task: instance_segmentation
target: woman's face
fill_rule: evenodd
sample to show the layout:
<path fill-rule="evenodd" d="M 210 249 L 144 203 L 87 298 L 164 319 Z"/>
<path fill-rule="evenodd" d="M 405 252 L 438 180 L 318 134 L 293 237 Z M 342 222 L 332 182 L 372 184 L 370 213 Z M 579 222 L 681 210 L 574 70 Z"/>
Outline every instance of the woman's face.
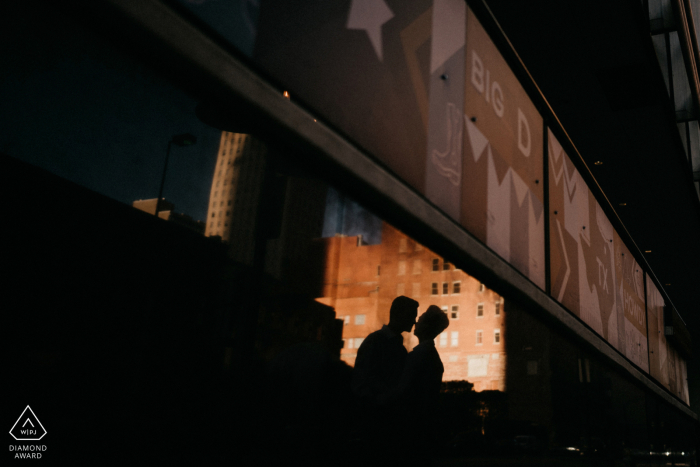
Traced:
<path fill-rule="evenodd" d="M 416 324 L 414 334 L 417 338 L 421 339 L 421 338 L 425 337 L 426 326 L 425 324 L 424 315 L 421 315 Z"/>

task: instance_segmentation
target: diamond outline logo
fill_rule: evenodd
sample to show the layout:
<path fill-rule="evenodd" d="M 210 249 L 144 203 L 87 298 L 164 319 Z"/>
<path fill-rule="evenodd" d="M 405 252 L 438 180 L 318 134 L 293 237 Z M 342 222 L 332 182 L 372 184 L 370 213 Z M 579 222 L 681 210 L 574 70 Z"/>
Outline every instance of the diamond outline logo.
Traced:
<path fill-rule="evenodd" d="M 43 426 L 28 404 L 25 409 L 14 424 L 9 432 L 15 440 L 20 441 L 37 441 L 42 439 L 47 433 L 46 429 Z M 27 410 L 29 411 L 43 432 L 41 436 L 29 438 L 17 438 L 13 432 L 18 423 L 25 417 Z M 33 426 L 31 420 L 27 414 L 26 419 Z M 23 427 L 27 424 L 26 420 L 22 426 Z"/>

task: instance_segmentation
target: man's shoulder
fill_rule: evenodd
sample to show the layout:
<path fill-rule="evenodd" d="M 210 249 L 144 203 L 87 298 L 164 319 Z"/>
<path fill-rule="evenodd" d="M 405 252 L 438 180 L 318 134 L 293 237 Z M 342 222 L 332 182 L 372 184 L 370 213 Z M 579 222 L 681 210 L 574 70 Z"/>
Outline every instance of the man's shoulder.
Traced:
<path fill-rule="evenodd" d="M 380 329 L 369 334 L 362 342 L 361 346 L 367 346 L 375 344 L 379 344 L 388 339 L 384 332 Z"/>

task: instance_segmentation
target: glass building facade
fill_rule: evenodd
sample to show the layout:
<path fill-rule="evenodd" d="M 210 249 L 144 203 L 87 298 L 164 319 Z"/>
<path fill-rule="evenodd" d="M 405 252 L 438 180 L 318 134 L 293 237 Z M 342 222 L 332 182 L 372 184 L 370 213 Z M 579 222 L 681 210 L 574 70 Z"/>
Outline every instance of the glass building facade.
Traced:
<path fill-rule="evenodd" d="M 556 109 L 547 101 L 548 77 L 528 53 L 559 36 L 525 34 L 547 2 L 519 10 L 509 2 L 446 0 L 316 2 L 261 1 L 123 0 L 50 2 L 29 0 L 3 9 L 0 47 L 5 65 L 0 73 L 0 145 L 7 235 L 3 266 L 9 390 L 4 418 L 11 427 L 28 404 L 47 432 L 38 440 L 13 439 L 8 456 L 22 459 L 26 443 L 53 462 L 173 463 L 180 460 L 215 465 L 370 465 L 384 440 L 366 422 L 352 384 L 358 352 L 367 337 L 389 323 L 392 300 L 402 295 L 418 301 L 418 318 L 433 304 L 446 314 L 450 324 L 433 341 L 443 368 L 441 388 L 428 426 L 417 423 L 409 406 L 398 410 L 410 431 L 402 446 L 420 445 L 420 456 L 412 460 L 399 453 L 381 464 L 468 465 L 698 465 L 697 364 L 693 362 L 692 287 L 671 288 L 664 264 L 649 259 L 646 238 L 608 178 L 591 167 L 616 164 L 589 150 L 592 137 L 577 137 L 586 126 L 568 116 L 587 109 L 557 99 L 563 89 L 576 94 L 577 83 L 551 85 Z M 665 95 L 654 120 L 675 143 L 662 149 L 690 165 L 673 186 L 691 194 L 669 202 L 697 207 L 697 91 L 697 43 L 691 3 L 628 2 L 614 13 L 640 28 L 650 55 L 640 62 L 658 86 L 648 90 L 633 80 L 622 83 L 638 94 Z M 632 122 L 650 109 L 622 98 L 611 105 Z M 666 238 L 693 236 L 700 216 Z M 413 332 L 402 333 L 403 347 L 410 353 L 420 344 Z M 652 248 L 670 264 L 676 251 Z M 618 81 L 600 79 L 603 95 Z M 646 207 L 643 195 L 627 198 Z"/>

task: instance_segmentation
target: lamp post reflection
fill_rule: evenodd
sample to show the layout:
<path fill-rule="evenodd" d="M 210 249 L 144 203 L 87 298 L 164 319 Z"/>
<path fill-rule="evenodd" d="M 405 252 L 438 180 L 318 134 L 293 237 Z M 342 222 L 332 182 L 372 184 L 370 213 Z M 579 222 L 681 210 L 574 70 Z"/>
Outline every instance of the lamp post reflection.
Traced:
<path fill-rule="evenodd" d="M 172 137 L 167 146 L 166 155 L 158 197 L 157 196 L 154 215 L 158 218 L 159 209 L 162 197 L 170 153 L 172 144 L 182 147 L 194 145 L 197 140 L 196 136 L 188 133 L 177 135 Z"/>

